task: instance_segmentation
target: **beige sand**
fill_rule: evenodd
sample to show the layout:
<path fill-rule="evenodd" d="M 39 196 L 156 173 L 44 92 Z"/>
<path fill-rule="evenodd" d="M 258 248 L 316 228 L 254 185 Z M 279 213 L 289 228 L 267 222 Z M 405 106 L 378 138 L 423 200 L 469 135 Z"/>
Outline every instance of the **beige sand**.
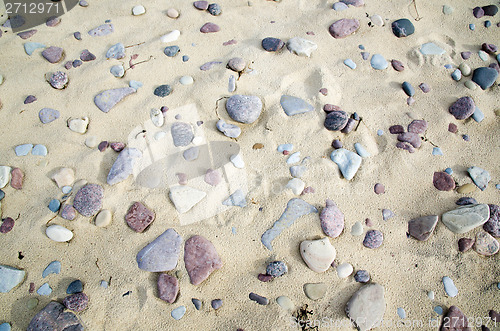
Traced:
<path fill-rule="evenodd" d="M 78 314 L 88 330 L 236 330 L 285 330 L 290 328 L 290 313 L 277 306 L 275 299 L 282 294 L 290 297 L 297 307 L 307 303 L 314 312 L 313 317 L 347 321 L 343 309 L 350 296 L 361 286 L 351 277 L 341 281 L 333 268 L 321 275 L 309 270 L 297 251 L 301 240 L 323 237 L 316 213 L 302 218 L 275 241 L 273 253 L 263 247 L 259 238 L 281 214 L 293 193 L 283 189 L 290 177 L 284 156 L 275 151 L 278 144 L 290 142 L 304 155 L 313 158 L 303 181 L 317 191 L 303 198 L 321 209 L 327 198 L 333 199 L 346 216 L 346 229 L 340 237 L 330 240 L 337 250 L 337 260 L 369 271 L 373 281 L 386 287 L 386 320 L 397 321 L 396 307 L 404 307 L 408 320 L 421 320 L 426 326 L 436 316 L 432 307 L 457 305 L 471 320 L 485 319 L 489 309 L 500 309 L 496 284 L 500 281 L 499 256 L 484 258 L 472 251 L 460 255 L 456 243 L 459 238 L 440 223 L 427 243 L 406 238 L 407 222 L 414 217 L 441 213 L 455 208 L 459 193 L 437 191 L 432 185 L 432 173 L 452 166 L 458 184 L 471 182 L 465 170 L 474 164 L 490 171 L 493 180 L 484 192 L 477 190 L 470 195 L 483 203 L 500 203 L 495 185 L 500 175 L 498 133 L 500 123 L 494 112 L 499 106 L 498 86 L 487 91 L 466 89 L 462 82 L 453 82 L 443 64 L 461 64 L 460 51 L 474 51 L 468 65 L 474 68 L 485 64 L 475 54 L 483 42 L 498 43 L 498 27 L 485 28 L 472 14 L 472 5 L 465 1 L 450 1 L 455 10 L 451 16 L 442 15 L 442 2 L 417 2 L 421 21 L 413 21 L 417 31 L 413 36 L 399 40 L 390 31 L 390 22 L 414 13 L 407 1 L 367 1 L 366 6 L 335 13 L 331 8 L 332 2 L 299 0 L 278 2 L 255 0 L 250 8 L 245 1 L 219 0 L 223 13 L 219 18 L 194 9 L 190 1 L 141 1 L 147 11 L 145 15 L 133 18 L 130 11 L 137 1 L 90 1 L 90 7 L 71 10 L 54 29 L 42 25 L 30 40 L 64 48 L 67 60 L 74 60 L 87 47 L 98 59 L 68 71 L 70 86 L 62 91 L 53 90 L 44 80 L 45 73 L 62 69 L 62 62 L 53 66 L 42 58 L 38 49 L 31 57 L 24 53 L 23 40 L 9 32 L 0 39 L 0 72 L 5 78 L 0 94 L 4 106 L 0 112 L 1 164 L 21 168 L 25 173 L 24 187 L 20 192 L 6 186 L 2 205 L 3 217 L 19 217 L 12 232 L 1 236 L 3 251 L 0 263 L 26 269 L 28 278 L 16 289 L 0 296 L 0 322 L 9 321 L 15 330 L 25 329 L 33 316 L 51 300 L 63 300 L 68 283 L 80 278 L 91 301 L 87 310 Z M 216 130 L 216 100 L 227 95 L 227 81 L 232 72 L 225 68 L 226 61 L 237 56 L 252 62 L 253 74 L 245 74 L 238 80 L 236 93 L 258 95 L 266 106 L 257 123 L 241 126 L 244 132 L 237 140 L 247 167 L 242 171 L 248 183 L 248 208 L 232 207 L 218 216 L 187 226 L 180 226 L 178 214 L 167 196 L 169 190 L 139 188 L 132 178 L 111 187 L 104 182 L 117 154 L 110 149 L 103 153 L 83 145 L 87 136 L 96 136 L 100 140 L 127 142 L 129 132 L 149 119 L 150 108 L 166 105 L 174 115 L 177 108 L 195 103 L 208 141 L 230 141 Z M 141 248 L 171 226 L 185 239 L 199 233 L 213 242 L 225 265 L 200 286 L 191 285 L 181 257 L 173 274 L 180 274 L 180 294 L 175 304 L 167 304 L 157 297 L 156 282 L 158 275 L 138 269 L 134 257 Z M 90 219 L 80 216 L 70 222 L 54 216 L 46 207 L 52 198 L 63 196 L 49 176 L 61 166 L 74 168 L 77 178 L 105 186 L 104 208 L 114 211 L 113 223 L 105 229 L 95 227 Z M 431 156 L 432 145 L 426 142 L 414 155 L 395 148 L 396 137 L 387 133 L 390 124 L 407 125 L 413 117 L 429 121 L 426 137 L 441 148 L 445 156 Z M 351 151 L 355 142 L 361 142 L 372 152 L 353 180 L 347 183 L 329 157 L 331 140 L 338 136 Z M 347 135 L 327 131 L 323 126 L 325 103 L 337 104 L 350 113 L 356 111 L 364 119 L 358 130 Z M 301 58 L 285 50 L 278 54 L 264 52 L 260 45 L 262 38 L 273 36 L 286 40 L 298 35 L 319 44 L 310 58 Z M 107 48 L 120 41 L 127 45 L 145 43 L 127 50 L 126 62 L 134 52 L 140 55 L 137 60 L 154 59 L 127 72 L 123 79 L 113 78 L 108 69 L 120 61 L 104 59 Z M 93 97 L 102 90 L 127 86 L 130 79 L 141 81 L 145 86 L 106 114 L 93 104 Z M 156 220 L 144 234 L 135 233 L 127 227 L 123 217 L 133 201 L 141 201 L 156 212 Z M 481 123 L 455 120 L 446 110 L 453 101 L 465 95 L 472 96 L 487 118 Z M 385 235 L 384 246 L 374 251 L 362 247 L 363 236 L 352 237 L 350 226 L 369 217 Z M 368 52 L 403 61 L 407 69 L 400 74 L 391 68 L 375 72 L 359 54 L 358 44 L 363 44 Z M 315 112 L 287 118 L 278 101 L 283 94 L 301 97 L 315 106 Z M 360 19 L 361 28 L 355 35 L 337 41 L 328 34 L 328 25 L 343 17 Z M 290 273 L 270 283 L 261 283 L 257 277 L 274 258 L 286 261 Z M 44 235 L 47 221 L 72 229 L 76 237 L 68 244 L 54 243 Z M 181 31 L 179 56 L 166 58 L 159 37 L 175 28 Z M 50 154 L 46 157 L 16 157 L 13 147 L 27 142 L 46 144 Z M 427 95 L 417 90 L 415 104 L 409 108 L 399 84 L 406 80 L 416 88 L 423 81 L 433 88 Z M 330 284 L 324 299 L 314 302 L 306 298 L 301 287 L 308 282 Z M 421 44 L 432 41 L 447 50 L 445 56 L 425 59 L 415 51 Z M 66 128 L 67 118 L 89 116 L 89 131 L 83 136 Z M 107 20 L 111 19 L 116 32 L 104 37 L 89 37 L 86 32 Z M 38 120 L 38 111 L 45 106 L 60 110 L 61 118 L 45 126 Z M 440 279 L 446 275 L 451 277 L 460 291 L 456 298 L 447 298 Z M 47 281 L 54 290 L 49 298 L 27 293 L 31 281 L 38 287 Z M 62 273 L 41 279 L 42 270 L 54 259 L 62 262 Z M 174 93 L 162 100 L 151 93 L 158 84 L 173 84 Z M 251 291 L 270 298 L 270 305 L 261 307 L 247 298 Z M 198 29 L 208 21 L 220 24 L 221 32 L 203 35 Z M 366 13 L 381 15 L 389 25 L 371 28 Z M 181 321 L 174 321 L 169 312 L 182 304 L 188 309 Z M 209 60 L 224 62 L 210 71 L 202 72 L 198 67 Z M 381 208 L 392 209 L 398 216 L 386 222 L 382 221 Z M 184 87 L 177 82 L 182 75 L 193 75 L 194 85 Z M 387 187 L 385 195 L 374 195 L 372 186 L 379 181 Z M 170 6 L 181 11 L 176 21 L 164 15 Z M 210 306 L 211 299 L 223 298 L 224 306 L 216 312 Z M 205 303 L 201 311 L 195 311 L 190 298 L 199 298 Z M 41 301 L 33 311 L 26 307 L 27 301 L 35 296 Z M 359 66 L 351 71 L 341 61 L 351 57 Z M 24 106 L 24 97 L 35 94 L 38 102 Z M 447 132 L 449 122 L 458 124 L 459 135 Z M 74 40 L 73 31 L 82 31 L 83 41 Z M 108 290 L 98 285 L 112 276 Z M 235 38 L 237 45 L 222 46 L 223 42 Z M 436 292 L 434 302 L 426 297 L 429 290 Z M 252 150 L 254 143 L 264 143 L 264 149 Z M 328 97 L 317 92 L 322 86 L 328 89 Z M 460 135 L 467 133 L 472 141 L 464 142 Z M 191 56 L 188 63 L 180 61 L 183 54 Z M 467 30 L 470 22 L 476 23 L 476 31 Z M 219 107 L 219 116 L 228 119 L 226 112 Z M 375 135 L 378 128 L 387 132 L 382 136 Z M 381 329 L 394 331 L 393 325 Z M 19 261 L 18 251 L 26 256 Z M 465 235 L 473 237 L 478 229 Z"/>

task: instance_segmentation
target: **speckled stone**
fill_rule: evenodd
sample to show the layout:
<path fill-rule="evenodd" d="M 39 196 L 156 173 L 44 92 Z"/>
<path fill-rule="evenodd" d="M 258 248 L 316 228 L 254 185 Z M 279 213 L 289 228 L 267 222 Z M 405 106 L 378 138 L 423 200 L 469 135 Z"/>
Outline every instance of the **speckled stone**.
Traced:
<path fill-rule="evenodd" d="M 327 130 L 334 131 L 339 131 L 343 129 L 347 124 L 349 118 L 346 112 L 345 112 L 341 110 L 340 110 L 329 112 L 325 119 L 324 124 L 324 125 Z"/>
<path fill-rule="evenodd" d="M 49 108 L 44 108 L 39 111 L 39 118 L 42 123 L 45 124 L 49 123 L 54 121 L 60 117 L 60 112 L 57 110 Z"/>
<path fill-rule="evenodd" d="M 474 113 L 475 109 L 475 104 L 472 98 L 470 97 L 461 97 L 449 107 L 449 112 L 458 120 L 462 120 L 466 119 L 472 115 Z"/>
<path fill-rule="evenodd" d="M 425 120 L 413 120 L 408 126 L 408 132 L 412 132 L 417 134 L 421 134 L 425 132 L 427 130 L 428 124 Z"/>
<path fill-rule="evenodd" d="M 157 283 L 158 293 L 160 299 L 169 303 L 174 303 L 177 297 L 179 290 L 179 283 L 177 278 L 164 273 L 159 276 Z"/>
<path fill-rule="evenodd" d="M 208 278 L 213 271 L 221 268 L 223 264 L 213 244 L 205 238 L 198 235 L 196 235 L 186 240 L 185 245 L 184 261 L 186 269 L 190 278 L 190 280 L 193 285 L 198 285 Z"/>
<path fill-rule="evenodd" d="M 487 256 L 491 256 L 497 253 L 500 249 L 500 245 L 498 241 L 492 236 L 488 232 L 481 231 L 476 234 L 476 239 L 474 245 L 474 250 L 479 254 Z"/>
<path fill-rule="evenodd" d="M 370 276 L 368 271 L 364 270 L 359 270 L 355 273 L 354 277 L 355 281 L 361 283 L 366 283 L 370 280 Z"/>
<path fill-rule="evenodd" d="M 266 268 L 266 274 L 272 277 L 280 277 L 287 273 L 288 272 L 288 268 L 284 261 L 273 261 L 268 264 Z"/>
<path fill-rule="evenodd" d="M 419 135 L 415 133 L 411 132 L 406 132 L 402 133 L 399 133 L 397 137 L 398 141 L 402 142 L 406 142 L 410 144 L 415 148 L 419 148 L 421 145 L 422 141 Z"/>
<path fill-rule="evenodd" d="M 490 216 L 487 222 L 483 225 L 483 229 L 490 234 L 495 237 L 500 237 L 500 206 L 493 204 L 489 204 Z"/>
<path fill-rule="evenodd" d="M 267 51 L 268 52 L 276 52 L 282 49 L 285 45 L 285 44 L 281 39 L 270 37 L 268 37 L 263 39 L 261 44 L 263 49 Z"/>
<path fill-rule="evenodd" d="M 205 33 L 213 33 L 221 31 L 220 30 L 220 28 L 217 24 L 209 22 L 207 23 L 206 23 L 200 28 L 200 32 Z"/>
<path fill-rule="evenodd" d="M 149 209 L 140 202 L 135 202 L 129 209 L 125 217 L 128 226 L 135 231 L 139 233 L 143 232 L 155 219 L 155 213 Z"/>
<path fill-rule="evenodd" d="M 342 232 L 344 228 L 344 215 L 337 206 L 334 201 L 327 199 L 326 202 L 326 207 L 320 212 L 321 227 L 324 233 L 331 238 L 335 238 L 339 236 Z"/>
<path fill-rule="evenodd" d="M 458 241 L 458 248 L 460 252 L 465 252 L 469 250 L 474 244 L 474 240 L 469 238 L 460 238 Z"/>
<path fill-rule="evenodd" d="M 60 210 L 60 216 L 65 219 L 68 220 L 74 220 L 76 217 L 76 209 L 71 205 L 64 205 Z"/>
<path fill-rule="evenodd" d="M 247 95 L 233 95 L 227 100 L 226 105 L 226 109 L 230 117 L 234 120 L 241 123 L 250 124 L 256 121 L 260 115 L 263 107 L 262 102 L 259 97 L 255 96 Z"/>
<path fill-rule="evenodd" d="M 360 25 L 359 21 L 356 19 L 349 19 L 345 18 L 339 20 L 335 22 L 329 27 L 329 31 L 332 36 L 333 37 L 337 39 L 345 38 L 354 33 L 359 29 Z"/>
<path fill-rule="evenodd" d="M 393 22 L 392 25 L 392 30 L 393 34 L 399 38 L 406 37 L 412 35 L 415 31 L 415 29 L 413 25 L 410 20 L 403 18 L 404 19 L 399 19 Z"/>
<path fill-rule="evenodd" d="M 2 222 L 0 226 L 0 233 L 4 234 L 10 232 L 13 228 L 15 224 L 15 220 L 10 217 L 8 217 L 3 219 L 2 218 Z"/>
<path fill-rule="evenodd" d="M 89 302 L 89 300 L 88 296 L 84 293 L 76 293 L 71 295 L 64 298 L 63 303 L 66 308 L 72 311 L 79 312 L 80 312 L 86 309 Z"/>
<path fill-rule="evenodd" d="M 381 246 L 383 242 L 383 233 L 377 230 L 368 230 L 366 234 L 363 243 L 364 246 L 368 248 L 373 249 L 377 248 Z"/>
<path fill-rule="evenodd" d="M 42 51 L 42 56 L 49 62 L 54 64 L 60 62 L 64 56 L 64 51 L 61 47 L 51 46 Z"/>
<path fill-rule="evenodd" d="M 53 88 L 58 89 L 65 89 L 69 81 L 68 75 L 66 73 L 59 71 L 57 71 L 51 75 L 49 79 L 49 83 Z"/>
<path fill-rule="evenodd" d="M 35 331 L 46 330 L 61 331 L 65 330 L 78 331 L 84 331 L 84 326 L 80 322 L 77 316 L 71 312 L 65 312 L 65 306 L 55 301 L 52 301 L 45 306 L 42 310 L 35 315 L 27 327 L 27 331 Z"/>

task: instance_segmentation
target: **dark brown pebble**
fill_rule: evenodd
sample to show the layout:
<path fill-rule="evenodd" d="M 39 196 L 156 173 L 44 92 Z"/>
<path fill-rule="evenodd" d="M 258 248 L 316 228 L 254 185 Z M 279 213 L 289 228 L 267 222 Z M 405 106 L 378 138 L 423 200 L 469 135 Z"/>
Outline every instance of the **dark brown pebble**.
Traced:
<path fill-rule="evenodd" d="M 349 118 L 346 125 L 345 126 L 341 131 L 341 132 L 346 134 L 350 132 L 355 128 L 357 123 L 354 119 L 350 118 Z"/>
<path fill-rule="evenodd" d="M 58 17 L 51 17 L 47 19 L 46 24 L 49 27 L 54 27 L 58 25 L 61 21 L 62 20 Z"/>
<path fill-rule="evenodd" d="M 17 168 L 14 168 L 11 172 L 11 187 L 15 188 L 13 189 L 21 190 L 23 185 L 24 174 L 21 169 Z"/>
<path fill-rule="evenodd" d="M 31 30 L 20 32 L 17 34 L 20 38 L 24 40 L 29 38 L 34 35 L 37 31 L 36 29 L 33 29 Z"/>
<path fill-rule="evenodd" d="M 498 47 L 497 46 L 493 44 L 483 43 L 481 47 L 482 50 L 489 54 L 493 54 L 498 51 Z"/>
<path fill-rule="evenodd" d="M 32 281 L 29 285 L 29 293 L 33 293 L 35 292 L 35 288 L 36 288 L 34 283 Z"/>
<path fill-rule="evenodd" d="M 8 217 L 2 220 L 2 224 L 0 226 L 0 233 L 4 233 L 3 234 L 10 232 L 14 226 L 15 222 L 12 218 Z"/>
<path fill-rule="evenodd" d="M 339 131 L 343 129 L 347 124 L 349 118 L 348 117 L 347 113 L 343 111 L 331 111 L 326 117 L 324 123 L 324 125 L 327 130 L 334 131 Z"/>
<path fill-rule="evenodd" d="M 449 132 L 453 133 L 457 133 L 458 129 L 457 125 L 453 123 L 449 123 L 448 130 Z"/>
<path fill-rule="evenodd" d="M 492 322 L 499 323 L 500 323 L 500 313 L 499 313 L 494 310 L 490 310 L 489 313 L 489 317 L 490 317 Z"/>
<path fill-rule="evenodd" d="M 328 90 L 326 88 L 322 88 L 318 91 L 325 96 L 329 95 L 328 94 Z"/>
<path fill-rule="evenodd" d="M 76 293 L 66 297 L 63 301 L 63 303 L 66 308 L 75 312 L 80 312 L 86 309 L 87 305 L 88 305 L 89 299 L 87 295 L 83 293 Z"/>
<path fill-rule="evenodd" d="M 251 147 L 255 150 L 256 150 L 264 148 L 264 145 L 261 143 L 256 143 Z"/>
<path fill-rule="evenodd" d="M 277 38 L 269 37 L 268 38 L 264 38 L 261 43 L 262 48 L 267 51 L 270 52 L 276 52 L 280 50 L 284 47 L 285 43 L 281 40 Z"/>
<path fill-rule="evenodd" d="M 494 16 L 496 15 L 498 11 L 498 7 L 495 5 L 487 5 L 482 7 L 484 14 L 485 15 L 490 16 Z"/>
<path fill-rule="evenodd" d="M 404 127 L 401 125 L 394 125 L 390 127 L 389 128 L 389 132 L 392 134 L 400 134 L 405 132 Z"/>
<path fill-rule="evenodd" d="M 469 197 L 461 197 L 455 202 L 457 206 L 458 205 L 468 205 L 475 204 L 479 203 L 473 198 Z"/>
<path fill-rule="evenodd" d="M 419 135 L 415 133 L 411 132 L 403 132 L 405 133 L 400 133 L 397 137 L 397 139 L 401 142 L 405 142 L 409 143 L 415 148 L 419 148 L 421 145 L 422 141 Z"/>
<path fill-rule="evenodd" d="M 101 142 L 100 142 L 98 146 L 98 150 L 101 152 L 103 152 L 108 148 L 109 144 L 107 141 L 103 141 Z"/>
<path fill-rule="evenodd" d="M 469 238 L 460 238 L 458 241 L 458 248 L 460 252 L 465 252 L 472 248 L 473 244 L 474 244 L 474 240 Z"/>
<path fill-rule="evenodd" d="M 274 278 L 271 275 L 263 274 L 262 273 L 258 275 L 258 279 L 263 282 L 268 282 L 272 280 Z"/>
<path fill-rule="evenodd" d="M 29 97 L 28 95 L 24 101 L 24 104 L 29 104 L 34 102 L 38 100 L 37 99 L 35 96 L 31 95 L 29 95 Z"/>
<path fill-rule="evenodd" d="M 395 70 L 399 72 L 404 71 L 404 64 L 400 61 L 393 59 L 392 61 L 391 59 L 391 64 L 394 69 Z"/>
<path fill-rule="evenodd" d="M 415 149 L 409 144 L 405 142 L 398 141 L 396 144 L 396 147 L 402 149 L 406 150 L 410 153 L 414 153 Z"/>
<path fill-rule="evenodd" d="M 112 149 L 117 152 L 121 152 L 125 147 L 125 143 L 119 142 L 115 142 L 110 144 L 111 149 Z"/>
<path fill-rule="evenodd" d="M 470 58 L 472 54 L 472 52 L 468 51 L 464 51 L 466 52 L 461 52 L 461 57 L 465 60 L 466 60 Z"/>
<path fill-rule="evenodd" d="M 428 126 L 428 123 L 424 120 L 413 120 L 408 126 L 408 132 L 412 132 L 418 134 L 424 133 L 426 130 Z"/>
<path fill-rule="evenodd" d="M 342 109 L 338 106 L 331 104 L 326 104 L 323 106 L 323 110 L 327 113 L 329 113 L 333 111 L 341 111 Z"/>
<path fill-rule="evenodd" d="M 445 172 L 434 172 L 433 179 L 433 184 L 435 188 L 441 191 L 450 191 L 454 189 L 455 187 L 455 182 L 451 176 Z"/>
<path fill-rule="evenodd" d="M 380 183 L 376 183 L 374 187 L 374 191 L 377 195 L 385 193 L 385 187 L 384 185 Z"/>
<path fill-rule="evenodd" d="M 85 62 L 87 62 L 92 61 L 96 59 L 96 56 L 89 51 L 88 49 L 84 49 L 81 53 L 80 55 L 80 59 Z"/>

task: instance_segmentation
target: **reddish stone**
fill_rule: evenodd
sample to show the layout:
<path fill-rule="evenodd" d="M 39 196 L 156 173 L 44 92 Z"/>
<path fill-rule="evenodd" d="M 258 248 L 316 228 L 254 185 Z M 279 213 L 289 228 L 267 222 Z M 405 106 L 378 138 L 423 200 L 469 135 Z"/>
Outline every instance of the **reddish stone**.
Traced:
<path fill-rule="evenodd" d="M 272 280 L 274 278 L 271 275 L 263 274 L 262 273 L 258 275 L 258 279 L 263 282 L 268 282 Z"/>
<path fill-rule="evenodd" d="M 328 94 L 328 90 L 326 88 L 322 88 L 318 91 L 325 96 L 329 95 Z"/>
<path fill-rule="evenodd" d="M 211 242 L 202 236 L 196 235 L 185 241 L 185 249 L 184 260 L 186 269 L 190 278 L 191 283 L 194 285 L 200 285 L 213 271 L 221 268 L 223 264 L 215 248 Z"/>
<path fill-rule="evenodd" d="M 389 132 L 392 134 L 400 134 L 405 132 L 405 131 L 402 125 L 393 125 L 389 127 Z"/>
<path fill-rule="evenodd" d="M 379 183 L 375 184 L 374 188 L 374 192 L 377 194 L 381 194 L 385 193 L 385 186 L 383 184 Z"/>
<path fill-rule="evenodd" d="M 29 285 L 29 293 L 33 293 L 35 292 L 35 288 L 36 288 L 34 283 L 32 281 Z"/>
<path fill-rule="evenodd" d="M 329 113 L 333 111 L 342 111 L 342 109 L 338 106 L 331 104 L 326 104 L 323 106 L 323 110 L 327 113 Z"/>
<path fill-rule="evenodd" d="M 7 233 L 11 231 L 15 223 L 15 222 L 12 218 L 8 217 L 2 220 L 2 224 L 0 226 L 0 233 L 4 233 L 3 234 Z"/>
<path fill-rule="evenodd" d="M 374 225 L 372 220 L 368 218 L 366 218 L 365 221 L 366 226 L 371 227 Z"/>
<path fill-rule="evenodd" d="M 157 286 L 160 299 L 165 301 L 169 303 L 173 303 L 178 295 L 179 289 L 179 284 L 177 278 L 164 273 L 162 273 L 159 277 L 157 282 Z"/>
<path fill-rule="evenodd" d="M 455 306 L 451 306 L 448 311 L 446 316 L 443 319 L 443 324 L 440 331 L 472 331 L 472 328 L 468 327 L 468 321 L 466 316 L 461 312 L 459 308 Z"/>
<path fill-rule="evenodd" d="M 399 142 L 396 143 L 396 147 L 402 149 L 406 150 L 410 153 L 414 153 L 415 151 L 415 149 L 409 144 L 408 143 L 399 141 Z"/>
<path fill-rule="evenodd" d="M 419 135 L 415 133 L 411 132 L 407 132 L 403 133 L 400 133 L 397 137 L 398 140 L 402 142 L 406 142 L 411 144 L 414 148 L 419 148 L 421 145 L 422 141 Z"/>
<path fill-rule="evenodd" d="M 135 202 L 130 208 L 126 214 L 125 219 L 129 227 L 135 231 L 139 233 L 143 232 L 155 219 L 155 213 L 147 208 L 143 204 L 139 202 Z"/>
<path fill-rule="evenodd" d="M 399 72 L 404 71 L 404 64 L 400 61 L 393 59 L 392 61 L 391 59 L 391 64 L 394 69 L 395 70 Z"/>
<path fill-rule="evenodd" d="M 86 309 L 87 305 L 88 305 L 89 299 L 87 295 L 83 293 L 76 293 L 66 297 L 63 301 L 64 306 L 68 309 L 76 312 L 80 312 Z"/>
<path fill-rule="evenodd" d="M 408 126 L 408 132 L 417 133 L 415 134 L 420 134 L 425 132 L 428 126 L 428 123 L 424 120 L 413 120 Z"/>
<path fill-rule="evenodd" d="M 98 146 L 98 150 L 101 152 L 103 152 L 108 148 L 109 144 L 107 141 L 103 141 L 101 142 L 100 142 Z"/>
<path fill-rule="evenodd" d="M 474 240 L 469 238 L 460 238 L 458 241 L 458 247 L 460 252 L 465 252 L 472 248 L 473 244 L 474 244 Z"/>
<path fill-rule="evenodd" d="M 445 172 L 435 172 L 433 176 L 433 184 L 435 188 L 441 191 L 450 191 L 454 189 L 455 187 L 455 182 L 451 176 Z"/>
<path fill-rule="evenodd" d="M 220 27 L 217 24 L 211 23 L 210 22 L 205 24 L 200 28 L 200 32 L 205 33 L 214 33 L 220 31 Z"/>
<path fill-rule="evenodd" d="M 453 123 L 449 123 L 448 130 L 449 132 L 453 133 L 457 133 L 458 129 L 457 125 Z"/>
<path fill-rule="evenodd" d="M 13 188 L 18 190 L 22 189 L 23 183 L 24 175 L 21 169 L 17 168 L 14 168 L 11 172 L 11 183 L 10 183 Z"/>
<path fill-rule="evenodd" d="M 125 143 L 119 142 L 115 142 L 110 144 L 111 149 L 112 149 L 117 152 L 121 152 L 125 147 Z"/>

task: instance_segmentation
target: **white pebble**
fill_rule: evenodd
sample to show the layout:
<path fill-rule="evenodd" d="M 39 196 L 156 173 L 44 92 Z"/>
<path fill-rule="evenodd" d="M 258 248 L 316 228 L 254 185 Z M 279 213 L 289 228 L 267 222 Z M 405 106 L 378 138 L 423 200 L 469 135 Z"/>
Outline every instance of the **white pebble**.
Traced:
<path fill-rule="evenodd" d="M 203 142 L 203 138 L 201 136 L 197 136 L 193 138 L 192 143 L 197 146 L 202 144 Z"/>
<path fill-rule="evenodd" d="M 489 54 L 482 50 L 479 50 L 478 53 L 479 56 L 482 61 L 488 61 L 489 59 Z"/>
<path fill-rule="evenodd" d="M 173 18 L 178 18 L 180 14 L 179 13 L 176 9 L 172 8 L 169 8 L 166 13 L 168 17 Z"/>
<path fill-rule="evenodd" d="M 166 135 L 166 132 L 162 131 L 160 131 L 156 133 L 155 132 L 154 139 L 158 141 L 159 140 L 163 139 Z"/>
<path fill-rule="evenodd" d="M 363 234 L 363 227 L 361 223 L 360 222 L 356 222 L 352 227 L 351 230 L 351 234 L 354 236 L 359 236 Z"/>
<path fill-rule="evenodd" d="M 59 242 L 66 242 L 72 239 L 73 237 L 73 233 L 69 230 L 62 226 L 58 225 L 51 225 L 46 229 L 46 233 L 47 237 L 54 241 Z"/>
<path fill-rule="evenodd" d="M 111 223 L 112 219 L 112 214 L 110 210 L 104 209 L 100 211 L 95 218 L 95 225 L 98 227 L 105 227 Z"/>
<path fill-rule="evenodd" d="M 235 91 L 236 89 L 236 81 L 234 75 L 231 75 L 229 78 L 228 88 L 228 92 L 232 92 L 231 93 Z"/>
<path fill-rule="evenodd" d="M 431 300 L 434 300 L 435 295 L 434 292 L 435 291 L 429 291 L 427 295 L 429 296 L 427 297 Z"/>
<path fill-rule="evenodd" d="M 193 77 L 189 76 L 182 76 L 179 80 L 179 82 L 183 85 L 189 85 L 193 84 L 194 80 L 193 81 Z"/>
<path fill-rule="evenodd" d="M 89 122 L 89 118 L 87 117 L 81 117 L 83 118 L 69 119 L 67 123 L 67 124 L 70 130 L 77 133 L 84 134 L 87 130 L 87 129 Z"/>
<path fill-rule="evenodd" d="M 276 301 L 281 308 L 285 310 L 290 311 L 294 310 L 295 306 L 289 297 L 285 296 L 279 296 L 276 300 Z"/>
<path fill-rule="evenodd" d="M 57 172 L 52 175 L 51 179 L 56 182 L 59 188 L 62 188 L 69 185 L 73 184 L 75 177 L 75 173 L 73 169 L 64 167 L 65 168 L 60 168 Z"/>
<path fill-rule="evenodd" d="M 446 276 L 442 278 L 442 280 L 444 287 L 445 291 L 449 297 L 454 297 L 458 295 L 458 290 L 455 285 L 452 279 L 447 276 Z"/>
<path fill-rule="evenodd" d="M 99 143 L 97 137 L 95 136 L 88 136 L 85 141 L 85 145 L 90 148 L 95 148 L 98 144 Z"/>
<path fill-rule="evenodd" d="M 235 167 L 240 169 L 244 168 L 245 164 L 240 154 L 236 154 L 238 155 L 231 155 L 230 160 L 233 164 Z"/>
<path fill-rule="evenodd" d="M 163 126 L 164 122 L 164 118 L 163 114 L 160 109 L 154 108 L 153 107 L 150 111 L 150 117 L 153 124 L 157 127 L 159 127 Z"/>
<path fill-rule="evenodd" d="M 180 37 L 180 31 L 178 30 L 174 30 L 162 36 L 160 39 L 162 42 L 167 43 L 175 41 Z"/>
<path fill-rule="evenodd" d="M 8 166 L 0 166 L 0 189 L 5 187 L 9 182 L 11 177 L 11 170 L 12 168 Z"/>
<path fill-rule="evenodd" d="M 384 21 L 383 21 L 382 17 L 376 14 L 376 15 L 371 16 L 371 18 L 370 18 L 373 24 L 374 24 L 378 26 L 382 26 L 384 25 Z"/>
<path fill-rule="evenodd" d="M 292 164 L 296 163 L 300 161 L 300 152 L 296 152 L 291 155 L 290 156 L 287 160 L 287 164 Z"/>
<path fill-rule="evenodd" d="M 287 183 L 286 188 L 291 189 L 294 194 L 296 195 L 300 195 L 304 189 L 305 188 L 305 184 L 301 179 L 297 178 L 293 178 Z"/>
<path fill-rule="evenodd" d="M 134 16 L 136 16 L 143 15 L 146 11 L 146 9 L 141 5 L 137 5 L 133 7 L 132 12 Z"/>
<path fill-rule="evenodd" d="M 342 263 L 344 264 L 340 264 L 337 268 L 337 273 L 338 277 L 342 279 L 347 277 L 352 274 L 353 270 L 353 266 L 351 264 L 347 263 Z"/>
<path fill-rule="evenodd" d="M 71 186 L 63 186 L 62 189 L 62 193 L 67 194 L 71 192 L 72 188 Z"/>
<path fill-rule="evenodd" d="M 372 155 L 359 143 L 355 143 L 354 146 L 357 154 L 362 157 L 365 158 L 369 157 Z"/>

